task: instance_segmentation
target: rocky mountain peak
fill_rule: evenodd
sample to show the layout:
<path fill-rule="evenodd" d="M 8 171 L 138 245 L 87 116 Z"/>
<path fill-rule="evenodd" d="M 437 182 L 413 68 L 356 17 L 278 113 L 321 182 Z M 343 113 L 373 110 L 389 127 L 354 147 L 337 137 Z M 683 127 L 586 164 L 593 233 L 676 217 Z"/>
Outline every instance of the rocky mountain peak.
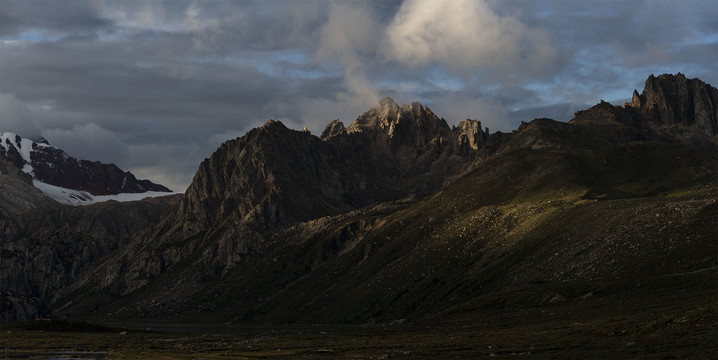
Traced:
<path fill-rule="evenodd" d="M 643 92 L 639 95 L 635 90 L 631 103 L 626 104 L 639 111 L 643 118 L 654 124 L 664 127 L 689 127 L 694 128 L 703 133 L 714 136 L 718 134 L 718 89 L 698 79 L 689 79 L 679 72 L 677 75 L 663 74 L 658 76 L 650 75 L 646 81 Z"/>
<path fill-rule="evenodd" d="M 461 153 L 467 154 L 472 150 L 477 151 L 488 143 L 489 131 L 488 126 L 483 132 L 481 128 L 482 124 L 477 120 L 467 119 L 459 123 L 459 125 L 452 130 L 456 135 Z"/>
<path fill-rule="evenodd" d="M 197 219 L 208 225 L 231 216 L 238 221 L 256 224 L 261 227 L 269 227 L 290 221 L 305 220 L 332 212 L 341 193 L 324 158 L 327 144 L 307 132 L 291 130 L 279 121 L 269 120 L 260 128 L 249 131 L 244 137 L 225 142 L 210 158 L 201 163 L 193 182 L 188 189 L 180 210 L 181 216 Z M 304 193 L 316 194 L 313 199 L 301 198 Z M 277 198 L 288 198 L 292 201 L 278 202 Z"/>
<path fill-rule="evenodd" d="M 647 78 L 644 89 L 640 94 L 634 89 L 631 101 L 621 106 L 615 106 L 604 101 L 586 110 L 578 111 L 569 122 L 591 133 L 593 138 L 600 138 L 608 142 L 617 142 L 651 140 L 677 142 L 692 148 L 718 155 L 718 90 L 714 87 L 698 79 L 689 79 L 679 73 L 675 75 L 665 74 L 657 76 L 652 75 Z"/>
<path fill-rule="evenodd" d="M 360 132 L 369 132 L 387 128 L 398 121 L 401 109 L 392 98 L 386 97 L 381 100 L 377 106 L 367 111 L 361 115 L 349 126 L 347 130 L 349 133 Z"/>
<path fill-rule="evenodd" d="M 433 127 L 437 125 L 432 123 L 440 123 L 444 121 L 439 118 L 428 108 L 417 102 L 400 106 L 391 97 L 387 97 L 379 101 L 379 105 L 367 111 L 361 115 L 347 128 L 348 133 L 373 131 L 379 129 L 388 129 L 391 131 L 397 124 L 402 123 L 406 124 L 413 123 L 420 126 L 426 126 Z"/>
<path fill-rule="evenodd" d="M 343 123 L 338 119 L 336 119 L 329 123 L 325 128 L 320 137 L 321 139 L 325 140 L 331 137 L 346 133 L 346 129 Z"/>
<path fill-rule="evenodd" d="M 395 114 L 399 111 L 399 107 L 397 103 L 390 97 L 386 97 L 381 99 L 378 106 L 375 109 L 384 116 L 388 116 L 391 114 Z"/>
<path fill-rule="evenodd" d="M 637 108 L 640 108 L 640 96 L 635 88 L 632 96 L 632 100 L 630 104 L 630 106 Z"/>
<path fill-rule="evenodd" d="M 261 129 L 274 130 L 279 129 L 283 129 L 281 130 L 287 129 L 285 125 L 280 121 L 271 119 L 269 119 L 262 125 Z"/>
<path fill-rule="evenodd" d="M 337 119 L 329 123 L 319 138 L 305 132 L 290 130 L 279 121 L 269 120 L 260 128 L 252 130 L 241 138 L 226 142 L 208 159 L 201 164 L 175 217 L 198 222 L 198 228 L 223 227 L 228 219 L 259 229 L 271 228 L 296 221 L 305 221 L 383 201 L 394 200 L 436 188 L 461 171 L 488 139 L 488 133 L 481 130 L 481 122 L 469 119 L 453 130 L 427 107 L 417 102 L 399 107 L 391 98 L 385 98 L 375 107 L 362 114 L 347 128 Z"/>
<path fill-rule="evenodd" d="M 381 100 L 379 105 L 360 115 L 347 129 L 347 133 L 363 133 L 372 138 L 372 142 L 380 144 L 391 149 L 396 149 L 404 147 L 419 148 L 435 141 L 439 141 L 443 138 L 448 139 L 451 130 L 444 119 L 439 118 L 428 108 L 417 102 L 399 107 L 393 99 L 387 97 Z"/>

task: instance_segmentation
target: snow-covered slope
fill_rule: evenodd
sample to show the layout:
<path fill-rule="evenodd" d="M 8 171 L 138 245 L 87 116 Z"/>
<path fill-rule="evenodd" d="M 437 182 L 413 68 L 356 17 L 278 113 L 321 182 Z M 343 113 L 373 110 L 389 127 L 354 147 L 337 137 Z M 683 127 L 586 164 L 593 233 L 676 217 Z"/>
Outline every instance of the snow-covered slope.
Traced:
<path fill-rule="evenodd" d="M 137 200 L 147 197 L 160 196 L 172 194 L 170 190 L 163 186 L 153 183 L 148 180 L 138 180 L 132 173 L 124 171 L 114 165 L 75 159 L 60 149 L 43 142 L 37 142 L 23 138 L 12 132 L 0 133 L 0 173 L 8 175 L 13 174 L 21 177 L 32 178 L 34 186 L 50 197 L 62 203 L 74 205 L 89 204 L 109 200 L 126 201 Z"/>
<path fill-rule="evenodd" d="M 42 143 L 37 143 L 31 140 L 19 136 L 13 133 L 8 132 L 0 133 L 0 145 L 7 157 L 12 156 L 9 154 L 15 155 L 13 151 L 11 151 L 12 147 L 19 155 L 21 160 L 24 162 L 21 170 L 26 173 L 34 177 L 34 169 L 32 165 L 32 157 L 31 155 L 34 149 L 43 148 L 55 148 L 50 145 Z"/>
<path fill-rule="evenodd" d="M 121 202 L 132 201 L 136 201 L 151 197 L 165 196 L 178 193 L 168 192 L 151 192 L 151 191 L 140 193 L 121 193 L 113 195 L 99 195 L 95 196 L 84 191 L 68 189 L 44 183 L 38 180 L 33 180 L 33 185 L 40 190 L 47 196 L 61 203 L 75 206 L 82 205 L 87 205 L 112 200 Z"/>

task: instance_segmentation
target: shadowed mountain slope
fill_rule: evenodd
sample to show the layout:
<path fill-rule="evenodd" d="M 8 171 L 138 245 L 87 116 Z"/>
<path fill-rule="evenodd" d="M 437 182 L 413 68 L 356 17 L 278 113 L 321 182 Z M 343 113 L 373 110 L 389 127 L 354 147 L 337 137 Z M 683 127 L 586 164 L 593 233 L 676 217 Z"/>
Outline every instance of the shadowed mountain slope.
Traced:
<path fill-rule="evenodd" d="M 47 306 L 59 293 L 73 282 L 94 270 L 101 261 L 123 247 L 153 222 L 164 216 L 179 199 L 179 195 L 132 202 L 111 201 L 80 207 L 61 205 L 51 201 L 37 189 L 18 178 L 7 176 L 0 176 L 0 280 L 0 321 L 33 319 L 36 315 L 47 318 L 53 314 Z"/>

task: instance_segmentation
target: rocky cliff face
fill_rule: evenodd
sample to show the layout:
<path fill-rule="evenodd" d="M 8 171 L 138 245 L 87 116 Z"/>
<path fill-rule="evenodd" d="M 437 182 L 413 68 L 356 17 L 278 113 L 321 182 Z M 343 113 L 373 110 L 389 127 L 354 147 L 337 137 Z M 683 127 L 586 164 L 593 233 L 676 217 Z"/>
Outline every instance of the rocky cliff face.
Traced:
<path fill-rule="evenodd" d="M 79 207 L 47 203 L 47 199 L 36 188 L 6 176 L 0 176 L 0 201 L 4 204 L 0 209 L 0 314 L 0 321 L 12 321 L 32 319 L 36 315 L 47 318 L 51 313 L 46 307 L 59 297 L 60 291 L 97 266 L 101 261 L 134 238 L 162 216 L 177 202 L 178 196 L 123 203 L 109 202 Z M 7 204 L 14 204 L 10 209 Z"/>
<path fill-rule="evenodd" d="M 4 217 L 12 217 L 37 208 L 47 204 L 49 199 L 42 194 L 38 189 L 32 186 L 27 179 L 23 177 L 5 176 L 0 176 L 0 213 Z"/>
<path fill-rule="evenodd" d="M 630 106 L 637 110 L 646 121 L 665 127 L 674 127 L 694 129 L 707 135 L 715 136 L 718 132 L 718 90 L 698 79 L 688 79 L 682 74 L 678 73 L 677 75 L 664 74 L 657 77 L 651 75 L 646 81 L 644 89 L 640 96 L 635 90 Z"/>
<path fill-rule="evenodd" d="M 468 119 L 461 122 L 454 130 L 458 144 L 457 149 L 463 154 L 469 154 L 475 151 L 477 151 L 485 147 L 488 143 L 488 139 L 490 134 L 488 127 L 483 131 L 481 130 L 481 121 Z"/>
<path fill-rule="evenodd" d="M 6 322 L 27 321 L 38 317 L 41 318 L 50 318 L 52 314 L 47 305 L 35 297 L 30 297 L 18 294 L 14 292 L 0 289 L 0 321 Z"/>
<path fill-rule="evenodd" d="M 179 210 L 180 216 L 197 220 L 207 225 L 220 223 L 232 215 L 237 221 L 255 224 L 261 229 L 292 221 L 304 221 L 346 209 L 343 198 L 346 194 L 335 167 L 336 153 L 329 145 L 306 132 L 294 131 L 286 128 L 281 122 L 270 120 L 262 127 L 251 131 L 240 139 L 223 144 L 212 156 L 201 164 Z"/>
<path fill-rule="evenodd" d="M 652 75 L 646 80 L 645 87 L 640 95 L 634 90 L 632 102 L 619 106 L 615 106 L 603 101 L 599 104 L 589 109 L 577 112 L 569 123 L 582 129 L 604 144 L 640 140 L 678 142 L 686 146 L 718 155 L 718 135 L 716 121 L 718 114 L 718 89 L 697 79 L 687 79 L 680 73 L 676 75 L 663 74 L 657 77 Z"/>
<path fill-rule="evenodd" d="M 45 183 L 69 189 L 85 191 L 93 195 L 106 195 L 122 193 L 139 193 L 148 191 L 171 192 L 166 187 L 153 183 L 148 180 L 138 180 L 132 173 L 123 171 L 113 164 L 105 164 L 83 160 L 78 160 L 70 156 L 60 149 L 42 142 L 35 142 L 11 133 L 1 133 L 0 138 L 0 159 L 4 160 L 4 166 L 0 166 L 0 171 L 4 170 L 4 174 L 19 172 L 15 170 L 9 170 L 10 165 L 33 178 Z"/>

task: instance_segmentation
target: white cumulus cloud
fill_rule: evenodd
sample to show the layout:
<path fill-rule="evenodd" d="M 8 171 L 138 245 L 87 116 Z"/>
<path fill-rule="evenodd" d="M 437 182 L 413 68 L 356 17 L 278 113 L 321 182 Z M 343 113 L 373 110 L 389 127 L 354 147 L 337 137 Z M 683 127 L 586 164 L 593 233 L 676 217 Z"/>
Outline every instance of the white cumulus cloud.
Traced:
<path fill-rule="evenodd" d="M 504 74 L 519 72 L 536 72 L 550 65 L 556 54 L 546 31 L 528 28 L 514 17 L 497 15 L 483 0 L 458 0 L 446 1 L 424 0 L 406 0 L 386 29 L 386 41 L 384 51 L 388 58 L 413 66 L 422 66 L 434 63 L 444 65 L 457 72 L 474 71 L 480 68 L 497 70 Z"/>

